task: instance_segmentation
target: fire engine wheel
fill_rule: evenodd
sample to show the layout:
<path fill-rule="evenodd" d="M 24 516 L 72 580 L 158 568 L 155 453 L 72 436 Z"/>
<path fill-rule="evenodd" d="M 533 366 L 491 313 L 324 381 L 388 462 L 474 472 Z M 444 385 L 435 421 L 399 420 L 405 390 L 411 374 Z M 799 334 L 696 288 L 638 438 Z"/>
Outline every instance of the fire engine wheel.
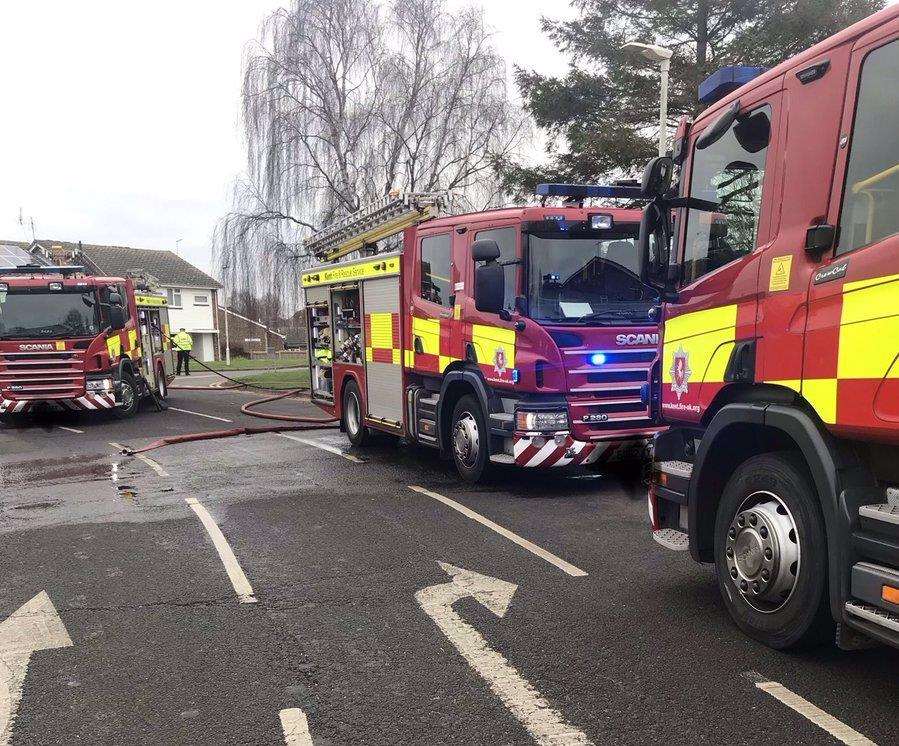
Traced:
<path fill-rule="evenodd" d="M 488 448 L 488 434 L 483 414 L 479 403 L 474 397 L 466 395 L 457 402 L 453 413 L 451 435 L 451 441 L 454 460 L 458 471 L 464 480 L 472 483 L 477 482 L 483 474 L 489 459 Z"/>
<path fill-rule="evenodd" d="M 139 398 L 136 381 L 130 373 L 125 372 L 122 376 L 121 385 L 121 404 L 113 410 L 117 417 L 121 419 L 128 419 L 136 415 L 139 405 Z"/>
<path fill-rule="evenodd" d="M 738 468 L 725 487 L 717 514 L 715 533 L 715 562 L 720 590 L 730 615 L 746 634 L 775 649 L 807 647 L 822 643 L 833 634 L 833 621 L 829 611 L 827 573 L 827 546 L 823 518 L 814 488 L 798 455 L 786 452 L 754 456 Z"/>
<path fill-rule="evenodd" d="M 357 384 L 352 380 L 347 382 L 344 390 L 342 404 L 342 425 L 347 436 L 353 446 L 365 446 L 370 439 L 371 433 L 369 429 L 362 424 L 362 416 L 361 395 Z"/>

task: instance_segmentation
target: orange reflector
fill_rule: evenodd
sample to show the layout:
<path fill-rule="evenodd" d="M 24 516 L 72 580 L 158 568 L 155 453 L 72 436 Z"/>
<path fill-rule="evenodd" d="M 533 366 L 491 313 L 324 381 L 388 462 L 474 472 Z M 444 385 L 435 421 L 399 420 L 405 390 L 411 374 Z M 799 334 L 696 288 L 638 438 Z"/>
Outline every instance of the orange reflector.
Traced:
<path fill-rule="evenodd" d="M 668 474 L 664 472 L 659 472 L 657 482 L 663 486 L 667 486 L 668 482 Z"/>
<path fill-rule="evenodd" d="M 882 588 L 882 599 L 887 602 L 894 604 L 899 605 L 899 588 L 884 585 Z"/>

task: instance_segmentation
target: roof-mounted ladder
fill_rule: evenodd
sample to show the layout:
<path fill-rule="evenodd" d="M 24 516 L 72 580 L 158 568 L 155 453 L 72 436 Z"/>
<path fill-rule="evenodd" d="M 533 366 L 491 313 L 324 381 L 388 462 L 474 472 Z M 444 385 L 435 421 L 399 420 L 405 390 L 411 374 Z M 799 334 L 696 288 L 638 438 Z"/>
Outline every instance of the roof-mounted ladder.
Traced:
<path fill-rule="evenodd" d="M 333 261 L 394 234 L 444 213 L 450 209 L 451 192 L 438 192 L 420 193 L 406 192 L 392 194 L 365 205 L 357 211 L 308 237 L 303 244 L 306 251 L 322 261 Z"/>

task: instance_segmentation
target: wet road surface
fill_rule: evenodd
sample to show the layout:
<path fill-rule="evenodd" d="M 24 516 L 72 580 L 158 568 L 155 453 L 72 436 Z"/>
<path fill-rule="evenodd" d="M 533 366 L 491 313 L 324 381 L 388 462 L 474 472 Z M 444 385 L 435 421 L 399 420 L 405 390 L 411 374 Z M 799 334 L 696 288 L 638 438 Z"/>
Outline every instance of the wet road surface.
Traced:
<path fill-rule="evenodd" d="M 803 654 L 775 653 L 743 637 L 726 616 L 711 570 L 654 545 L 646 527 L 645 492 L 637 480 L 609 475 L 498 470 L 483 486 L 462 485 L 434 452 L 387 442 L 354 451 L 336 430 L 189 443 L 153 451 L 143 460 L 120 455 L 110 443 L 141 445 L 160 437 L 263 422 L 238 414 L 250 393 L 172 391 L 169 412 L 145 411 L 131 422 L 100 416 L 55 415 L 0 428 L 0 744 L 535 743 L 839 743 L 826 730 L 755 685 L 758 680 L 775 681 L 879 745 L 898 742 L 899 654 L 883 648 L 848 654 L 831 647 Z M 317 414 L 306 402 L 267 404 L 272 411 Z"/>

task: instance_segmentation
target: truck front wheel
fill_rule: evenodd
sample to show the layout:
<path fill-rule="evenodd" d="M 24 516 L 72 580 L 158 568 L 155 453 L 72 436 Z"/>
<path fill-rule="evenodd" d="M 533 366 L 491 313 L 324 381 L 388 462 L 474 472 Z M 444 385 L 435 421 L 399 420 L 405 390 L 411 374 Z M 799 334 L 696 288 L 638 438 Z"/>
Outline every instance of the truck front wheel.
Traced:
<path fill-rule="evenodd" d="M 488 445 L 488 433 L 480 404 L 474 396 L 467 395 L 460 398 L 455 407 L 453 413 L 450 437 L 450 442 L 456 467 L 462 478 L 471 483 L 477 482 L 481 477 L 489 460 Z"/>
<path fill-rule="evenodd" d="M 815 491 L 800 457 L 791 452 L 758 455 L 748 460 L 737 469 L 725 487 L 717 514 L 715 532 L 715 561 L 721 594 L 732 618 L 747 635 L 775 649 L 807 647 L 822 643 L 833 634 L 833 621 L 829 611 L 827 545 L 822 513 Z"/>
<path fill-rule="evenodd" d="M 121 419 L 128 419 L 135 416 L 139 408 L 140 400 L 137 384 L 133 376 L 127 372 L 123 372 L 121 382 L 120 405 L 113 410 L 117 417 Z"/>

